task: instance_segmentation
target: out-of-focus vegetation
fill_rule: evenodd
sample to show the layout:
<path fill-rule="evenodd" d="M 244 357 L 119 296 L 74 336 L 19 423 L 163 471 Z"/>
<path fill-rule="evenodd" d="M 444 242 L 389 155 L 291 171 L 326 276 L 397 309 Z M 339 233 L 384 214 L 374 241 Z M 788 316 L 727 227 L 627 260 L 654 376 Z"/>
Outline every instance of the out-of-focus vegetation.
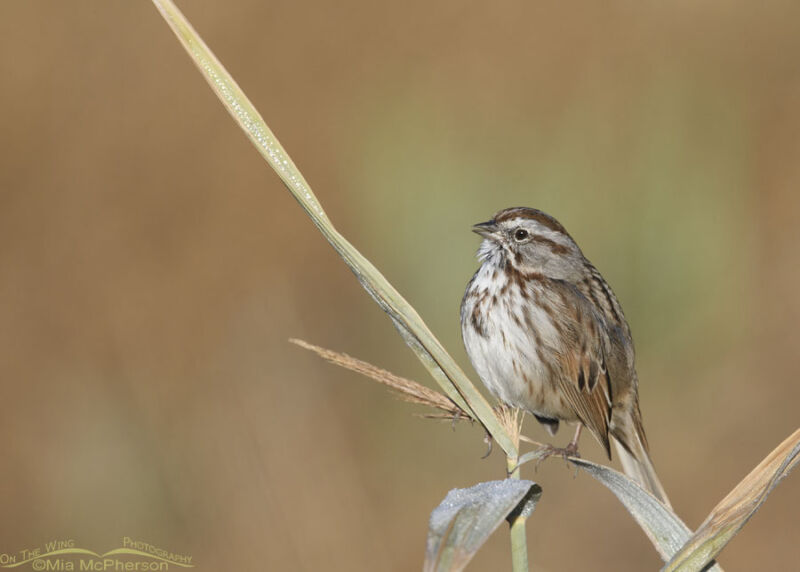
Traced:
<path fill-rule="evenodd" d="M 124 534 L 189 553 L 207 569 L 407 569 L 419 567 L 424 554 L 424 522 L 447 489 L 501 477 L 505 467 L 497 455 L 481 463 L 480 429 L 426 426 L 376 388 L 366 391 L 285 342 L 293 335 L 356 354 L 404 375 L 423 377 L 409 352 L 260 160 L 206 90 L 185 88 L 201 81 L 148 4 L 8 3 L 0 6 L 2 21 L 18 23 L 0 37 L 3 109 L 0 229 L 0 372 L 4 396 L 1 507 L 6 515 L 0 550 L 9 552 L 56 537 L 71 537 L 98 551 L 117 545 Z M 643 411 L 656 464 L 678 512 L 693 527 L 796 423 L 800 267 L 798 213 L 800 97 L 798 6 L 773 2 L 753 8 L 690 4 L 646 8 L 619 3 L 603 6 L 412 4 L 389 6 L 359 2 L 312 5 L 245 1 L 228 3 L 194 2 L 183 8 L 259 107 L 312 184 L 338 225 L 414 304 L 449 348 L 459 348 L 457 306 L 475 263 L 470 225 L 513 203 L 539 207 L 560 218 L 619 293 L 637 340 Z M 649 545 L 615 500 L 589 480 L 552 463 L 534 475 L 546 492 L 528 529 L 531 561 L 545 569 L 597 568 L 637 570 L 659 564 Z M 720 558 L 740 569 L 791 563 L 800 488 L 790 479 Z M 508 564 L 507 540 L 498 535 L 475 557 L 475 569 Z M 584 454 L 601 460 L 599 448 L 584 440 Z M 720 467 L 709 480 L 708 458 Z"/>

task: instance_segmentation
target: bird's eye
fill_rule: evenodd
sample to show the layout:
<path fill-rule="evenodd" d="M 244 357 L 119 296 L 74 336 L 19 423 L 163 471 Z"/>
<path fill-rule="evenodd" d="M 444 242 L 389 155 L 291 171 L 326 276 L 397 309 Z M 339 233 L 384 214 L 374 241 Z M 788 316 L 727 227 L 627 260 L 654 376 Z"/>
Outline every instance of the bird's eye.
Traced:
<path fill-rule="evenodd" d="M 527 230 L 520 228 L 521 229 L 517 229 L 514 233 L 514 238 L 518 241 L 523 241 L 528 238 L 529 234 Z"/>

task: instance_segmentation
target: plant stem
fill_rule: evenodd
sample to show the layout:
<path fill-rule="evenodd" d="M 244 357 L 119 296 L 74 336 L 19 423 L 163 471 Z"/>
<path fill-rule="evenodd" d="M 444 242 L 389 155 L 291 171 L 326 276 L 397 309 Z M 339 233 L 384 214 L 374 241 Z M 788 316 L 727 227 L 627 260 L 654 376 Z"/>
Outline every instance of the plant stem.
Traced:
<path fill-rule="evenodd" d="M 248 98 L 177 7 L 172 0 L 153 0 L 154 4 L 223 104 L 257 149 L 272 167 L 324 236 L 355 274 L 362 285 L 383 310 L 390 315 L 402 337 L 450 399 L 481 422 L 499 446 L 509 455 L 518 455 L 517 449 L 510 437 L 500 424 L 491 406 L 433 334 L 416 311 L 369 261 L 335 229 L 304 177 Z"/>
<path fill-rule="evenodd" d="M 511 523 L 510 529 L 511 543 L 512 567 L 513 572 L 528 572 L 527 540 L 526 537 L 526 517 L 520 514 Z M 516 479 L 520 479 L 520 470 L 517 457 L 507 456 L 507 471 L 514 469 L 509 475 L 509 478 Z"/>

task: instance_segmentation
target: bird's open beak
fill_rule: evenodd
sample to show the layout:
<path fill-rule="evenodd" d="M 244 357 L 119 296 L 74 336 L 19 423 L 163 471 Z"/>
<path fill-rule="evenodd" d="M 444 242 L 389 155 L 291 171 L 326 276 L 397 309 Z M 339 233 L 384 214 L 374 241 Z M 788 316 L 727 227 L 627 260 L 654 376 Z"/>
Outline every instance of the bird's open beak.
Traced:
<path fill-rule="evenodd" d="M 472 227 L 472 231 L 487 239 L 492 239 L 497 238 L 498 227 L 493 220 L 476 224 Z"/>

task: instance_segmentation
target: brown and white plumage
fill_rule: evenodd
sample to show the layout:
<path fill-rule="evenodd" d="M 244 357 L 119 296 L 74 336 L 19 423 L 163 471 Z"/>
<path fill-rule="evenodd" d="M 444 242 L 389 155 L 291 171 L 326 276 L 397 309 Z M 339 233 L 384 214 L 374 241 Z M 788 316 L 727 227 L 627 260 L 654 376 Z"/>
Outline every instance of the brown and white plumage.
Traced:
<path fill-rule="evenodd" d="M 667 505 L 668 500 L 650 460 L 638 402 L 638 381 L 634 364 L 634 350 L 630 330 L 616 296 L 597 270 L 583 255 L 579 247 L 556 219 L 536 209 L 517 207 L 500 211 L 489 221 L 475 226 L 474 230 L 483 237 L 478 256 L 482 264 L 467 286 L 461 308 L 462 333 L 467 351 L 477 372 L 488 389 L 503 402 L 530 412 L 554 435 L 562 421 L 582 424 L 593 434 L 611 456 L 610 442 L 616 443 L 625 472 Z"/>

